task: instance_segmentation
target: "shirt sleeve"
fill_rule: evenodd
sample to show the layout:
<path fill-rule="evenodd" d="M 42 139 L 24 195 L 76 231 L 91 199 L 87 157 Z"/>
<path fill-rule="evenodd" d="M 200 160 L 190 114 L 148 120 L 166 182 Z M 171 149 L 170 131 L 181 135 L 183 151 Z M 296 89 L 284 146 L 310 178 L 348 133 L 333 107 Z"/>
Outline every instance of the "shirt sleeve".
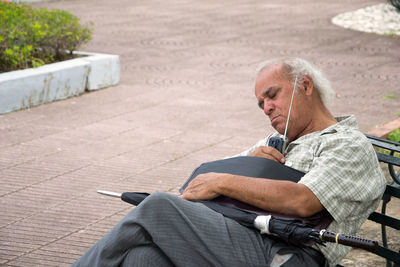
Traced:
<path fill-rule="evenodd" d="M 321 136 L 324 140 L 318 148 L 310 170 L 299 182 L 305 185 L 313 192 L 335 220 L 339 222 L 359 219 L 359 216 L 367 216 L 364 211 L 371 208 L 382 195 L 385 187 L 385 180 L 376 157 L 376 154 L 368 140 L 361 134 L 349 139 L 349 135 L 337 133 L 336 138 L 330 138 L 327 136 Z"/>

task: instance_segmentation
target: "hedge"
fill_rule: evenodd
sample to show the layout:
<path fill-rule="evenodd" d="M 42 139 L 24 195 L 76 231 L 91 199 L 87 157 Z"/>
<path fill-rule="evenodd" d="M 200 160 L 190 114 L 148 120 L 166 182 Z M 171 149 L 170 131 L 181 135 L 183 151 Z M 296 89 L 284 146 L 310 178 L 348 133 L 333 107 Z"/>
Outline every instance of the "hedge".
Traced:
<path fill-rule="evenodd" d="M 79 22 L 79 18 L 66 11 L 57 9 L 51 10 L 45 8 L 35 9 L 29 6 L 13 3 L 8 3 L 0 2 L 0 72 L 10 71 L 14 70 L 40 66 L 46 64 L 64 60 L 71 57 L 72 52 L 82 45 L 87 43 L 91 39 L 92 31 L 91 26 L 82 26 Z"/>

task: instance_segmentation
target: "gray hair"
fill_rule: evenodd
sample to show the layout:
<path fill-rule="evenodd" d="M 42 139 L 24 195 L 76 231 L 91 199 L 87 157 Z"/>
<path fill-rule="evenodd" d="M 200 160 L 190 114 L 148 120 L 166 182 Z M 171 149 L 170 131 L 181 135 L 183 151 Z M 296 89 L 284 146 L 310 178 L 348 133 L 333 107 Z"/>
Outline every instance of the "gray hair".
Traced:
<path fill-rule="evenodd" d="M 257 77 L 264 69 L 277 64 L 282 64 L 285 69 L 291 80 L 295 79 L 296 75 L 302 75 L 307 74 L 312 78 L 314 86 L 317 90 L 322 102 L 326 107 L 331 101 L 335 97 L 335 93 L 331 86 L 330 82 L 322 71 L 317 68 L 307 61 L 303 59 L 297 58 L 280 58 L 265 61 L 260 64 L 257 70 Z"/>

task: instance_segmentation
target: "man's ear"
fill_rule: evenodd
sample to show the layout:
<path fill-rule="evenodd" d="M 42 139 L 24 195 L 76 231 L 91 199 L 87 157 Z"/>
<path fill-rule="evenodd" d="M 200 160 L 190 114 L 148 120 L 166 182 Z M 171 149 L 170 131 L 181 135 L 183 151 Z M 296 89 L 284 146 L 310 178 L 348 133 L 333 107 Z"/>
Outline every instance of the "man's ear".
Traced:
<path fill-rule="evenodd" d="M 312 77 L 307 74 L 303 76 L 303 87 L 306 95 L 311 96 L 313 92 L 314 87 Z"/>

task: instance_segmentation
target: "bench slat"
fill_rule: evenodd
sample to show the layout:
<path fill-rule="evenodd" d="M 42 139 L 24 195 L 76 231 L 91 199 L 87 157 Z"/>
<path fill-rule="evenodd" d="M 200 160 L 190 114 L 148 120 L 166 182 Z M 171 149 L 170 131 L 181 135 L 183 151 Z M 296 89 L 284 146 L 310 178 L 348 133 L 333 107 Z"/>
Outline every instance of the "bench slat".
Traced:
<path fill-rule="evenodd" d="M 373 212 L 368 218 L 368 219 L 377 223 L 380 224 L 393 228 L 397 230 L 400 230 L 400 220 L 397 219 L 387 215 L 382 214 L 377 212 Z"/>
<path fill-rule="evenodd" d="M 377 156 L 379 161 L 391 164 L 398 166 L 400 166 L 400 158 L 385 154 L 378 152 L 376 152 Z"/>
<path fill-rule="evenodd" d="M 399 198 L 400 198 L 400 185 L 394 184 L 396 185 L 386 185 L 385 195 L 386 194 L 387 194 L 394 197 Z"/>
<path fill-rule="evenodd" d="M 400 152 L 400 150 L 399 143 L 381 138 L 369 135 L 366 135 L 372 145 L 375 146 L 393 151 L 398 152 Z"/>
<path fill-rule="evenodd" d="M 400 253 L 398 252 L 396 252 L 382 246 L 378 246 L 378 249 L 375 251 L 373 253 L 389 260 L 398 264 L 400 264 Z"/>

